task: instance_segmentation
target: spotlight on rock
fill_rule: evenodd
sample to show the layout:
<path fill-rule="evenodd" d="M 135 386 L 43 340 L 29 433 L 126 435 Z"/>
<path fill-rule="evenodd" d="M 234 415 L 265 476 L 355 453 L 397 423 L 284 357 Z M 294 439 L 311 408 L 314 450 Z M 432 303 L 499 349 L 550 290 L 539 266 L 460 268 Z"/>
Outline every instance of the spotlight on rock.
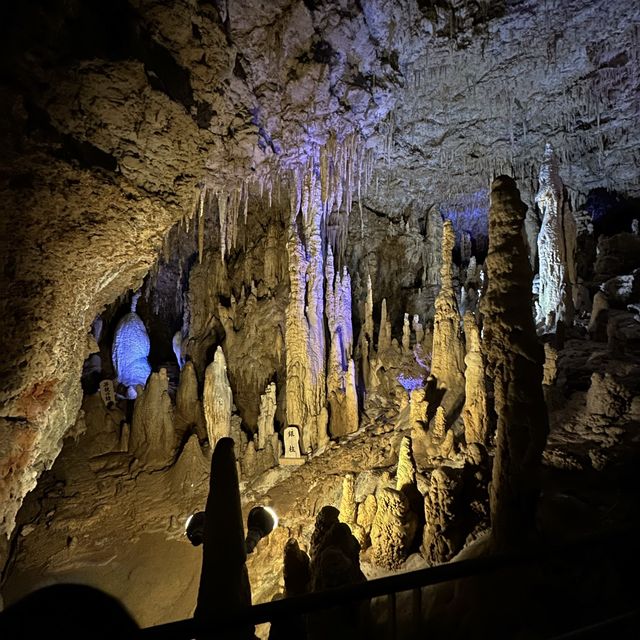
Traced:
<path fill-rule="evenodd" d="M 268 535 L 277 527 L 278 521 L 278 516 L 272 508 L 267 506 L 255 506 L 249 513 L 247 521 L 247 534 L 245 544 L 247 553 L 251 553 L 259 541 Z"/>
<path fill-rule="evenodd" d="M 205 519 L 205 512 L 200 511 L 193 514 L 187 519 L 185 526 L 185 532 L 187 537 L 193 546 L 198 546 L 203 543 Z"/>

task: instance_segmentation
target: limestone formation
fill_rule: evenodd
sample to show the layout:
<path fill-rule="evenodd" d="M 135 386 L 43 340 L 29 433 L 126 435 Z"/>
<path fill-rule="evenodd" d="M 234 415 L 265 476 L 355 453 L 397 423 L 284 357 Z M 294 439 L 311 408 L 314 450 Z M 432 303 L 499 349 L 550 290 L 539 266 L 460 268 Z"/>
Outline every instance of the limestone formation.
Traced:
<path fill-rule="evenodd" d="M 226 360 L 222 348 L 218 347 L 215 352 L 214 359 L 206 369 L 203 396 L 203 405 L 207 431 L 210 447 L 214 449 L 219 439 L 231 436 L 231 417 L 233 404 L 232 393 L 227 375 Z"/>
<path fill-rule="evenodd" d="M 355 475 L 352 473 L 347 473 L 343 479 L 342 494 L 339 508 L 340 516 L 340 521 L 346 523 L 352 528 L 356 524 L 357 514 L 357 506 L 355 498 Z"/>
<path fill-rule="evenodd" d="M 168 389 L 168 378 L 165 368 L 151 375 L 143 391 L 139 391 L 134 406 L 129 443 L 129 451 L 135 456 L 146 466 L 156 468 L 168 466 L 172 462 L 176 445 L 176 436 L 173 418 L 173 408 Z"/>
<path fill-rule="evenodd" d="M 473 314 L 468 311 L 464 317 L 464 324 L 467 352 L 465 359 L 465 401 L 462 414 L 465 430 L 465 441 L 468 445 L 473 443 L 483 445 L 487 444 L 489 424 L 485 380 L 485 362 L 481 351 L 480 336 L 479 331 Z"/>
<path fill-rule="evenodd" d="M 460 405 L 463 399 L 464 389 L 464 345 L 460 329 L 460 319 L 457 302 L 453 286 L 452 253 L 454 242 L 454 234 L 453 227 L 450 221 L 445 221 L 443 229 L 441 281 L 441 288 L 435 302 L 435 312 L 433 332 L 433 340 L 431 374 L 436 380 L 438 388 L 445 391 L 442 402 L 447 412 L 451 411 Z"/>
<path fill-rule="evenodd" d="M 207 482 L 209 471 L 209 465 L 207 460 L 203 454 L 198 438 L 197 434 L 192 434 L 185 444 L 170 472 L 170 480 L 173 492 L 181 496 L 198 495 L 200 487 Z"/>
<path fill-rule="evenodd" d="M 326 392 L 324 319 L 324 278 L 321 235 L 322 207 L 319 201 L 319 184 L 312 170 L 306 172 L 302 184 L 298 178 L 291 194 L 291 216 L 288 233 L 287 246 L 290 285 L 289 300 L 286 311 L 285 340 L 287 384 L 286 391 L 287 423 L 301 427 L 302 448 L 304 453 L 309 453 L 323 445 L 327 438 L 327 418 L 324 412 Z M 302 212 L 302 227 L 305 243 L 300 239 L 296 218 Z"/>
<path fill-rule="evenodd" d="M 181 370 L 179 383 L 176 394 L 176 409 L 175 413 L 176 425 L 176 429 L 178 433 L 186 431 L 189 427 L 193 427 L 199 438 L 203 441 L 207 434 L 205 424 L 202 404 L 198 394 L 198 383 L 195 368 L 192 362 L 188 361 Z"/>
<path fill-rule="evenodd" d="M 546 386 L 553 386 L 556 380 L 557 374 L 557 365 L 558 351 L 555 346 L 548 342 L 544 342 L 544 351 L 545 357 L 543 369 L 543 379 L 542 384 Z"/>
<path fill-rule="evenodd" d="M 432 566 L 448 561 L 460 550 L 462 541 L 456 536 L 457 520 L 460 516 L 457 512 L 456 503 L 459 492 L 459 484 L 456 478 L 455 471 L 444 467 L 438 467 L 431 473 L 429 488 L 424 498 L 425 524 L 423 533 L 422 548 L 423 555 Z"/>
<path fill-rule="evenodd" d="M 261 396 L 260 403 L 260 410 L 258 420 L 258 434 L 257 449 L 260 450 L 264 449 L 269 441 L 271 441 L 274 434 L 274 419 L 276 411 L 276 387 L 275 383 L 270 383 L 267 387 L 265 391 Z"/>
<path fill-rule="evenodd" d="M 575 271 L 576 225 L 564 197 L 564 187 L 558 171 L 557 159 L 550 144 L 546 144 L 545 150 L 539 176 L 539 190 L 535 198 L 542 215 L 542 221 L 538 241 L 538 252 L 540 268 L 540 290 L 537 309 L 537 323 L 546 331 L 554 333 L 559 322 L 570 324 L 573 319 L 572 285 L 576 282 Z"/>
<path fill-rule="evenodd" d="M 371 557 L 377 565 L 392 569 L 398 568 L 408 556 L 417 530 L 417 519 L 415 514 L 411 511 L 408 499 L 404 492 L 388 487 L 384 487 L 378 492 L 377 501 L 377 511 L 370 531 L 371 545 Z"/>
<path fill-rule="evenodd" d="M 540 231 L 540 222 L 534 208 L 528 208 L 525 219 L 524 228 L 527 244 L 529 259 L 532 272 L 537 273 L 538 249 L 538 238 Z"/>
<path fill-rule="evenodd" d="M 413 457 L 412 444 L 411 438 L 404 436 L 401 441 L 396 476 L 396 490 L 402 490 L 406 487 L 415 485 L 416 481 L 416 468 L 415 461 Z"/>
<path fill-rule="evenodd" d="M 607 333 L 606 333 L 609 317 L 609 303 L 606 296 L 602 291 L 597 291 L 593 298 L 591 314 L 588 327 L 589 334 L 592 340 L 599 341 L 607 341 Z"/>
<path fill-rule="evenodd" d="M 385 298 L 382 301 L 377 350 L 379 355 L 391 347 L 391 324 L 387 316 L 387 302 Z"/>
<path fill-rule="evenodd" d="M 352 356 L 353 344 L 353 335 L 351 313 L 351 280 L 345 266 L 342 273 L 334 273 L 334 262 L 332 250 L 329 246 L 326 267 L 326 314 L 330 344 L 327 372 L 327 398 L 330 409 L 329 431 L 334 438 L 346 435 L 357 431 L 359 422 L 354 363 Z"/>
<path fill-rule="evenodd" d="M 138 300 L 140 296 L 139 292 L 132 296 L 130 313 L 124 316 L 117 325 L 114 335 L 112 351 L 112 360 L 116 375 L 117 382 L 125 387 L 129 398 L 135 398 L 137 385 L 144 386 L 151 372 L 151 368 L 148 361 L 150 349 L 150 341 L 144 323 L 136 311 Z"/>
<path fill-rule="evenodd" d="M 445 412 L 443 406 L 438 406 L 435 414 L 431 422 L 430 428 L 426 434 L 424 446 L 427 457 L 433 461 L 439 461 L 454 458 L 455 454 L 454 431 L 448 428 Z"/>
<path fill-rule="evenodd" d="M 487 361 L 487 374 L 493 381 L 497 422 L 497 435 L 490 496 L 493 540 L 498 547 L 520 544 L 534 530 L 534 517 L 539 490 L 538 479 L 541 457 L 548 431 L 548 418 L 542 390 L 543 351 L 538 342 L 531 312 L 531 269 L 522 234 L 522 228 L 526 207 L 521 201 L 514 179 L 501 175 L 492 184 L 489 224 L 489 252 L 486 260 L 488 280 L 487 291 L 483 299 L 483 344 Z"/>

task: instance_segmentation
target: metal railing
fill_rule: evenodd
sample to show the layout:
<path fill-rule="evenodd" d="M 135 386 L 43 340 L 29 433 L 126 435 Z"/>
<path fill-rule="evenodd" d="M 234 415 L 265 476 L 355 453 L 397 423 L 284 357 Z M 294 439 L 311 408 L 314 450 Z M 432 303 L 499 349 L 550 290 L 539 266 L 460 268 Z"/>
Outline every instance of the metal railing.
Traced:
<path fill-rule="evenodd" d="M 270 622 L 285 621 L 324 610 L 337 609 L 346 605 L 386 597 L 388 601 L 389 612 L 386 618 L 388 633 L 382 634 L 387 638 L 395 638 L 397 631 L 397 593 L 411 592 L 411 617 L 414 622 L 414 631 L 420 634 L 423 622 L 422 588 L 447 582 L 474 577 L 489 573 L 512 568 L 538 565 L 559 559 L 565 561 L 600 547 L 606 548 L 613 543 L 621 545 L 631 553 L 638 539 L 638 532 L 636 528 L 615 531 L 586 537 L 560 544 L 539 544 L 528 549 L 501 553 L 453 562 L 410 572 L 398 574 L 329 590 L 254 605 L 234 615 L 221 615 L 216 618 L 215 628 L 193 618 L 141 629 L 141 637 L 147 640 L 188 640 L 194 638 L 216 638 L 222 631 Z M 637 620 L 640 609 L 619 612 L 613 617 L 557 637 L 559 639 L 598 637 L 590 634 L 597 630 L 605 629 L 608 624 L 627 624 Z"/>

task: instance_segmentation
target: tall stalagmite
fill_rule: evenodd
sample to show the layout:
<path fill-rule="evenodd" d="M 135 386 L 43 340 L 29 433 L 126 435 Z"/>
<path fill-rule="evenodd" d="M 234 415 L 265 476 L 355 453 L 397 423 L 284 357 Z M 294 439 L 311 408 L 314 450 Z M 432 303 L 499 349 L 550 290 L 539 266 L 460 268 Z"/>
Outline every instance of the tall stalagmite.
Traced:
<path fill-rule="evenodd" d="M 286 411 L 288 424 L 298 426 L 301 432 L 303 453 L 309 453 L 327 441 L 327 412 L 325 406 L 326 388 L 324 318 L 324 270 L 322 248 L 322 204 L 320 200 L 320 188 L 313 169 L 308 169 L 302 182 L 297 177 L 291 195 L 291 214 L 287 244 L 290 284 L 289 301 L 286 310 L 285 339 L 287 384 L 286 391 Z M 303 232 L 306 244 L 300 239 L 298 227 L 298 213 L 302 213 Z"/>
<path fill-rule="evenodd" d="M 232 393 L 227 375 L 226 360 L 222 348 L 217 347 L 213 362 L 206 368 L 203 397 L 203 402 L 206 425 L 210 447 L 214 449 L 218 440 L 231 435 L 231 417 L 233 405 Z"/>
<path fill-rule="evenodd" d="M 168 391 L 168 377 L 165 369 L 161 369 L 159 373 L 154 373 L 149 377 L 145 390 L 138 394 L 134 407 L 129 444 L 129 451 L 135 455 L 143 464 L 156 468 L 166 466 L 172 461 L 175 452 L 176 438 L 173 420 L 173 407 Z"/>
<path fill-rule="evenodd" d="M 482 304 L 484 323 L 483 343 L 487 359 L 487 374 L 493 380 L 497 421 L 497 439 L 490 495 L 493 540 L 499 548 L 520 543 L 533 531 L 536 503 L 539 491 L 538 474 L 548 431 L 548 418 L 542 390 L 543 349 L 537 340 L 531 308 L 532 301 L 531 288 L 532 273 L 522 232 L 526 207 L 521 201 L 515 181 L 507 176 L 499 176 L 492 184 L 489 224 L 489 251 L 487 259 L 488 285 Z"/>
<path fill-rule="evenodd" d="M 351 311 L 351 280 L 345 266 L 342 274 L 334 272 L 334 262 L 332 250 L 329 246 L 326 267 L 326 313 L 330 345 L 327 373 L 327 397 L 330 408 L 330 416 L 329 429 L 332 436 L 337 437 L 355 432 L 358 428 L 358 405 L 355 378 L 355 366 L 352 358 L 353 338 Z"/>
<path fill-rule="evenodd" d="M 564 198 L 564 187 L 558 171 L 557 159 L 550 144 L 546 144 L 545 150 L 539 176 L 539 189 L 535 199 L 542 213 L 542 221 L 537 243 L 539 260 L 540 288 L 537 312 L 537 323 L 542 330 L 555 332 L 558 322 L 572 323 L 573 315 L 572 286 L 576 281 L 575 267 L 576 227 L 575 221 Z"/>
<path fill-rule="evenodd" d="M 446 221 L 443 228 L 442 251 L 441 288 L 435 302 L 435 311 L 433 335 L 433 351 L 431 367 L 431 373 L 436 379 L 438 388 L 445 391 L 442 404 L 447 414 L 460 405 L 463 399 L 465 382 L 464 377 L 464 345 L 460 328 L 460 317 L 453 282 L 452 254 L 455 238 L 453 227 L 451 221 Z"/>
<path fill-rule="evenodd" d="M 464 424 L 466 443 L 486 444 L 488 432 L 488 421 L 484 366 L 484 359 L 481 352 L 480 335 L 473 312 L 467 311 L 463 317 L 467 351 L 465 358 L 465 402 L 462 413 Z"/>

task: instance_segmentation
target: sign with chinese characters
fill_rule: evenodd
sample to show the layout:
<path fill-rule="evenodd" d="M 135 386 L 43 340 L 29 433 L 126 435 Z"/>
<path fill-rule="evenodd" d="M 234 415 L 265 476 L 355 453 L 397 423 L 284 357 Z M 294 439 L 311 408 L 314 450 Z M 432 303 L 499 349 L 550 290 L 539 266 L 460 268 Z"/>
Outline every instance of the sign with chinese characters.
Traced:
<path fill-rule="evenodd" d="M 116 399 L 114 387 L 112 380 L 104 380 L 100 382 L 99 388 L 102 399 L 104 403 L 109 408 L 111 404 L 115 404 Z"/>
<path fill-rule="evenodd" d="M 299 465 L 304 463 L 305 459 L 301 454 L 300 449 L 300 435 L 298 427 L 294 426 L 287 426 L 283 432 L 284 456 L 280 458 L 280 465 Z"/>

